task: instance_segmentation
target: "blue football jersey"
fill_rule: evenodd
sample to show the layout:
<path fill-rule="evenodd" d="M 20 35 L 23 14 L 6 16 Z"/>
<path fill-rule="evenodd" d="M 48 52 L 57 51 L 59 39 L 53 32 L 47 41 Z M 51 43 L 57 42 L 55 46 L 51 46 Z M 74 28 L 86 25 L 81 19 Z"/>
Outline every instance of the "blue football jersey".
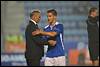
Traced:
<path fill-rule="evenodd" d="M 57 35 L 55 37 L 45 36 L 45 39 L 49 40 L 52 39 L 50 40 L 55 40 L 56 41 L 56 45 L 54 46 L 52 46 L 48 45 L 48 49 L 46 55 L 48 57 L 53 57 L 64 56 L 65 54 L 63 40 L 63 24 L 59 24 L 57 21 L 53 27 L 49 25 L 47 25 L 44 29 L 44 31 L 49 32 L 53 32 L 51 31 L 57 32 Z"/>

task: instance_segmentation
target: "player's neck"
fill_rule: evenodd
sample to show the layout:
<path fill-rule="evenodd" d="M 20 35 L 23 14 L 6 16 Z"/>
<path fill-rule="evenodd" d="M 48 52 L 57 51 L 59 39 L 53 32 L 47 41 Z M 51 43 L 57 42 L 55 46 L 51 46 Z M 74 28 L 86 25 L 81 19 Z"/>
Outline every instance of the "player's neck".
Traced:
<path fill-rule="evenodd" d="M 56 20 L 54 20 L 50 25 L 50 26 L 54 26 L 56 22 Z"/>

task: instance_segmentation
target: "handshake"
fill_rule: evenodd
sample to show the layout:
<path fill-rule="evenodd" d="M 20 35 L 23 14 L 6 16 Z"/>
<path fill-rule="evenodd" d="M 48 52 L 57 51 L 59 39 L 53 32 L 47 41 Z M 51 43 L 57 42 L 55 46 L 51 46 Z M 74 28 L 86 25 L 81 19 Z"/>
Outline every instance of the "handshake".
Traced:
<path fill-rule="evenodd" d="M 43 35 L 44 31 L 41 29 L 36 29 L 36 31 L 33 31 L 32 34 L 34 36 L 39 35 Z M 56 41 L 51 39 L 49 40 L 48 41 L 49 45 L 51 46 L 55 46 L 56 42 Z"/>

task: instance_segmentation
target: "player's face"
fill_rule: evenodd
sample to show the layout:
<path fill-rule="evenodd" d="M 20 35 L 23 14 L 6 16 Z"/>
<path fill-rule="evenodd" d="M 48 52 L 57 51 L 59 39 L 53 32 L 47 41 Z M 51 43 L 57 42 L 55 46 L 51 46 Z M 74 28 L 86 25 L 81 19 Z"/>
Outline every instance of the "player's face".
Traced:
<path fill-rule="evenodd" d="M 52 13 L 48 13 L 47 16 L 49 24 L 52 24 L 55 18 L 53 14 Z"/>

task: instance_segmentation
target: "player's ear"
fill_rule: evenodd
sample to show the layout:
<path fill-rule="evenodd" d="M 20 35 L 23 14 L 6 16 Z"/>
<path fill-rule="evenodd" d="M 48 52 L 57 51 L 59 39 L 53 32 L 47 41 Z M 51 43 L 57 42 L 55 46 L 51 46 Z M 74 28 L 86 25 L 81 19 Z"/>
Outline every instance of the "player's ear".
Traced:
<path fill-rule="evenodd" d="M 56 19 L 56 16 L 53 17 Z"/>

